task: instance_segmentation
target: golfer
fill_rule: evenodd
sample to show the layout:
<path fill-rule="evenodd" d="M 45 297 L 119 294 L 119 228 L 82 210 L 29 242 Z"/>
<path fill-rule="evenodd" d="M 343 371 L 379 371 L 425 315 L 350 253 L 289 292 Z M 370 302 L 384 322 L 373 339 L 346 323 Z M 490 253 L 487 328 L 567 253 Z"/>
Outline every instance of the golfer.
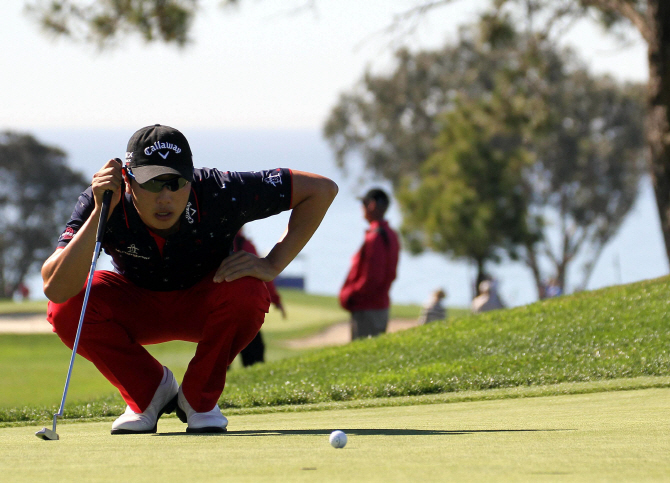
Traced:
<path fill-rule="evenodd" d="M 271 302 L 265 282 L 273 280 L 297 255 L 316 230 L 337 193 L 337 184 L 316 174 L 282 169 L 253 172 L 223 172 L 210 168 L 194 169 L 190 147 L 182 132 L 168 126 L 157 125 L 140 128 L 128 142 L 125 166 L 116 158 L 109 161 L 93 176 L 92 185 L 81 194 L 54 252 L 41 267 L 45 293 L 49 299 L 48 320 L 66 346 L 73 348 L 104 192 L 111 189 L 113 195 L 102 247 L 111 257 L 115 271 L 95 271 L 77 352 L 93 363 L 120 392 L 128 408 L 112 425 L 112 434 L 155 433 L 160 415 L 175 411 L 191 433 L 225 432 L 228 422 L 216 404 L 225 386 L 226 368 L 259 331 Z M 286 233 L 265 258 L 242 251 L 232 254 L 233 237 L 245 223 L 277 214 L 292 209 Z M 197 342 L 195 353 L 180 385 L 170 370 L 153 357 L 144 346 L 174 340 Z"/>

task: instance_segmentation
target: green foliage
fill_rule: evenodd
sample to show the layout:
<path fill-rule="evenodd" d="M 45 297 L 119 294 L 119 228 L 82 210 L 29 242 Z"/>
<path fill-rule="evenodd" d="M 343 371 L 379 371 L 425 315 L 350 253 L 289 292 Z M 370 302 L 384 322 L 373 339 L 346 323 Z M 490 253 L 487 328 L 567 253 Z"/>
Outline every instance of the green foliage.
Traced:
<path fill-rule="evenodd" d="M 550 254 L 551 269 L 563 288 L 568 263 L 579 255 L 587 260 L 581 267 L 583 275 L 577 289 L 585 287 L 603 248 L 615 234 L 636 200 L 641 176 L 646 168 L 646 161 L 643 154 L 644 138 L 644 90 L 642 85 L 619 85 L 608 77 L 592 78 L 585 70 L 575 70 L 548 94 L 546 102 L 559 107 L 553 111 L 546 134 L 536 140 L 534 148 L 538 159 L 528 177 L 532 190 L 532 205 L 535 209 L 548 208 L 551 212 L 544 217 L 545 224 L 553 224 L 563 227 L 564 236 L 558 248 L 552 248 L 546 236 L 527 258 L 527 263 L 532 266 L 541 252 Z"/>
<path fill-rule="evenodd" d="M 426 247 L 435 251 L 475 260 L 482 270 L 485 260 L 498 260 L 497 249 L 506 247 L 514 254 L 515 246 L 534 236 L 527 230 L 526 217 L 528 200 L 523 185 L 523 173 L 531 164 L 532 156 L 522 145 L 524 123 L 513 119 L 518 114 L 508 99 L 499 98 L 492 101 L 457 102 L 456 107 L 444 116 L 444 127 L 437 141 L 437 151 L 422 165 L 419 184 L 409 182 L 397 194 L 403 215 L 402 233 L 413 251 L 419 251 Z"/>
<path fill-rule="evenodd" d="M 67 220 L 72 210 L 74 201 L 87 184 L 82 175 L 67 166 L 65 153 L 54 147 L 43 145 L 32 136 L 10 132 L 0 133 L 0 176 L 3 181 L 0 187 L 0 296 L 11 296 L 30 273 L 38 270 L 42 263 L 54 250 L 58 236 L 63 227 L 63 220 Z"/>
<path fill-rule="evenodd" d="M 365 169 L 391 181 L 402 206 L 404 240 L 414 253 L 426 249 L 474 260 L 481 274 L 487 261 L 497 261 L 504 250 L 512 259 L 521 258 L 534 276 L 541 298 L 543 281 L 554 276 L 564 290 L 568 265 L 581 255 L 586 261 L 580 286 L 585 286 L 601 251 L 615 233 L 634 202 L 643 168 L 643 87 L 635 85 L 620 85 L 605 77 L 591 77 L 568 50 L 560 50 L 540 35 L 516 32 L 511 16 L 486 14 L 478 25 L 462 29 L 459 41 L 438 51 L 398 51 L 396 69 L 388 75 L 365 75 L 361 83 L 342 96 L 323 129 L 342 169 L 346 169 L 350 153 L 361 153 Z"/>
<path fill-rule="evenodd" d="M 35 18 L 45 31 L 53 35 L 96 44 L 101 48 L 111 46 L 118 38 L 131 33 L 138 33 L 147 43 L 158 40 L 165 43 L 172 43 L 181 47 L 189 41 L 188 36 L 199 0 L 107 0 L 92 2 L 86 2 L 79 0 L 36 0 L 26 4 L 27 11 Z"/>
<path fill-rule="evenodd" d="M 571 0 L 560 2 L 553 0 L 493 0 L 492 6 L 499 10 L 504 9 L 509 12 L 520 11 L 530 12 L 534 14 L 535 25 L 533 27 L 544 34 L 548 38 L 562 35 L 565 29 L 564 24 L 585 18 L 589 18 L 596 21 L 616 35 L 623 38 L 630 34 L 630 24 L 638 29 L 643 36 L 647 36 L 646 28 L 650 26 L 645 24 L 644 19 L 653 5 L 664 0 Z"/>
<path fill-rule="evenodd" d="M 407 48 L 396 51 L 396 66 L 392 73 L 374 75 L 368 71 L 354 88 L 341 96 L 324 126 L 324 134 L 334 151 L 338 165 L 345 171 L 353 153 L 361 153 L 366 170 L 386 178 L 397 188 L 406 177 L 413 179 L 420 171 L 422 165 L 436 150 L 434 142 L 443 127 L 442 117 L 456 107 L 455 102 L 465 99 L 486 101 L 496 94 L 500 99 L 507 96 L 510 104 L 521 103 L 521 106 L 513 106 L 517 115 L 505 120 L 514 123 L 524 120 L 529 129 L 540 125 L 546 116 L 547 107 L 537 100 L 541 92 L 545 72 L 552 75 L 561 61 L 560 53 L 551 48 L 538 50 L 536 45 L 517 33 L 509 22 L 487 16 L 477 25 L 462 28 L 457 42 L 449 44 L 438 50 L 410 52 Z M 518 116 L 523 108 L 525 119 Z"/>
<path fill-rule="evenodd" d="M 188 40 L 194 17 L 202 8 L 200 0 L 106 0 L 91 2 L 80 0 L 26 0 L 26 10 L 33 15 L 41 26 L 50 34 L 96 43 L 101 46 L 108 46 L 116 39 L 129 34 L 140 34 L 147 42 L 156 41 L 183 46 Z M 592 15 L 608 28 L 616 27 L 629 21 L 640 28 L 635 18 L 644 16 L 649 6 L 648 0 L 577 0 L 566 2 L 556 2 L 552 0 L 491 0 L 492 13 L 510 5 L 520 10 L 545 12 L 546 34 L 566 17 L 573 19 Z M 435 2 L 427 1 L 398 16 L 409 22 L 413 12 L 423 15 L 434 8 L 452 3 L 448 0 Z M 504 40 L 510 33 L 503 25 L 490 24 L 492 37 Z M 291 11 L 315 9 L 316 0 L 305 0 L 303 4 Z M 222 7 L 236 7 L 244 2 L 240 0 L 219 0 Z"/>

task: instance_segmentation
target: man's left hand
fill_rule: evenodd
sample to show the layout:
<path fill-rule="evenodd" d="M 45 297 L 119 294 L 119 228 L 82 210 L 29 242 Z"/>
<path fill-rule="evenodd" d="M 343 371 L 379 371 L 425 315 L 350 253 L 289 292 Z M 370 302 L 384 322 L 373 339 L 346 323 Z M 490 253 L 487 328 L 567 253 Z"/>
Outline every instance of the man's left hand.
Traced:
<path fill-rule="evenodd" d="M 269 261 L 264 258 L 260 258 L 254 255 L 244 251 L 239 251 L 224 259 L 214 275 L 214 282 L 219 283 L 225 281 L 230 282 L 248 276 L 256 278 L 266 282 L 272 281 L 278 274 Z"/>

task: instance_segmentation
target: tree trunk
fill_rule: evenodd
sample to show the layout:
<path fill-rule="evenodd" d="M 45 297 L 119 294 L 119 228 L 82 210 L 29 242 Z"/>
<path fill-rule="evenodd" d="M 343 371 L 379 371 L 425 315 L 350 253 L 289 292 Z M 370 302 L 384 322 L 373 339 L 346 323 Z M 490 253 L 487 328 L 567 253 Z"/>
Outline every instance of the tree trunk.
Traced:
<path fill-rule="evenodd" d="M 649 69 L 647 132 L 652 177 L 664 240 L 668 259 L 670 260 L 670 2 L 666 0 L 648 0 L 648 23 L 650 30 L 648 49 Z"/>
<path fill-rule="evenodd" d="M 477 270 L 477 275 L 475 283 L 474 292 L 474 297 L 480 295 L 479 284 L 486 279 L 487 279 L 487 275 L 484 269 L 485 259 L 474 259 Z"/>
<path fill-rule="evenodd" d="M 545 285 L 539 265 L 537 255 L 535 248 L 532 243 L 526 243 L 526 257 L 524 261 L 526 265 L 530 270 L 533 276 L 535 283 L 537 292 L 538 300 L 542 300 L 546 298 L 546 294 Z"/>

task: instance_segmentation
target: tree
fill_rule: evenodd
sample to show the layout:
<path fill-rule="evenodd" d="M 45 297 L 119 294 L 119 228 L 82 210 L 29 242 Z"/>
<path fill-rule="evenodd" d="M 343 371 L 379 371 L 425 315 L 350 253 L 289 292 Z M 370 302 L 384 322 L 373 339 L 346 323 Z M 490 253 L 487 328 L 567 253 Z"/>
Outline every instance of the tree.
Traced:
<path fill-rule="evenodd" d="M 26 3 L 26 9 L 37 21 L 47 33 L 77 41 L 95 43 L 101 48 L 113 46 L 117 38 L 133 33 L 139 34 L 146 42 L 159 41 L 176 44 L 182 48 L 189 40 L 189 33 L 199 0 L 102 0 L 93 2 L 78 0 L 37 0 Z"/>
<path fill-rule="evenodd" d="M 647 88 L 646 138 L 649 149 L 649 163 L 667 254 L 670 260 L 670 48 L 670 1 L 661 0 L 491 0 L 492 8 L 500 11 L 510 5 L 527 12 L 543 14 L 532 16 L 536 21 L 528 27 L 548 37 L 553 34 L 560 35 L 567 30 L 566 25 L 577 19 L 596 15 L 603 25 L 611 29 L 626 23 L 636 29 L 647 43 L 650 78 Z M 199 4 L 198 0 L 102 0 L 86 7 L 82 0 L 36 0 L 27 3 L 29 9 L 47 31 L 56 35 L 82 39 L 105 45 L 124 33 L 139 32 L 148 42 L 157 39 L 182 46 L 187 42 L 192 20 Z M 417 6 L 397 15 L 388 30 L 395 31 L 405 25 L 415 28 L 419 24 L 416 19 L 433 9 L 450 4 L 455 0 L 423 0 Z M 237 5 L 241 0 L 222 0 L 225 5 Z M 305 5 L 312 6 L 315 0 L 305 0 Z M 544 18 L 545 22 L 537 22 L 537 18 Z"/>
<path fill-rule="evenodd" d="M 626 21 L 636 28 L 648 45 L 649 77 L 647 92 L 646 138 L 650 154 L 650 167 L 667 255 L 670 259 L 670 47 L 670 3 L 666 0 L 580 0 L 581 11 L 574 9 L 568 12 L 553 11 L 552 16 L 557 18 L 561 16 L 585 14 L 594 10 L 600 14 L 600 21 L 609 28 Z M 549 8 L 548 4 L 537 7 Z"/>
<path fill-rule="evenodd" d="M 670 47 L 670 2 L 664 0 L 492 0 L 492 7 L 499 13 L 507 8 L 507 12 L 521 12 L 526 19 L 533 18 L 533 22 L 526 23 L 527 28 L 546 38 L 557 38 L 565 33 L 573 22 L 582 18 L 595 18 L 607 29 L 621 35 L 629 27 L 637 30 L 648 46 L 649 79 L 646 90 L 646 100 L 645 137 L 648 148 L 649 168 L 654 188 L 667 255 L 670 260 Z M 435 8 L 450 4 L 453 0 L 425 0 L 415 7 L 396 17 L 391 30 L 405 23 L 413 21 Z"/>
<path fill-rule="evenodd" d="M 418 180 L 411 181 L 406 176 L 404 185 L 397 194 L 403 216 L 402 234 L 412 252 L 417 253 L 428 247 L 437 252 L 472 260 L 477 268 L 477 287 L 484 278 L 486 261 L 500 261 L 500 252 L 505 249 L 516 258 L 519 246 L 532 246 L 541 235 L 528 224 L 529 195 L 524 187 L 523 173 L 532 165 L 533 158 L 522 142 L 527 125 L 525 114 L 518 111 L 507 99 L 498 97 L 487 100 L 458 100 L 456 106 L 442 117 L 443 128 L 436 142 L 436 151 L 421 165 Z"/>
<path fill-rule="evenodd" d="M 0 134 L 0 228 L 0 297 L 11 297 L 22 282 L 40 266 L 53 250 L 64 220 L 68 218 L 72 210 L 72 202 L 87 185 L 82 175 L 67 167 L 65 153 L 57 148 L 43 145 L 30 135 L 6 132 Z"/>
<path fill-rule="evenodd" d="M 603 248 L 616 233 L 636 199 L 640 177 L 645 169 L 643 121 L 644 117 L 644 88 L 638 85 L 620 86 L 607 77 L 591 78 L 584 70 L 577 70 L 566 77 L 548 99 L 548 103 L 557 107 L 544 136 L 538 139 L 535 148 L 537 161 L 528 176 L 532 184 L 533 199 L 531 205 L 535 211 L 545 210 L 545 223 L 551 222 L 559 228 L 560 237 L 543 237 L 535 247 L 527 247 L 525 262 L 534 274 L 539 294 L 543 296 L 541 271 L 538 258 L 541 254 L 549 260 L 549 276 L 556 277 L 559 287 L 564 291 L 568 266 L 582 253 L 583 263 L 581 280 L 577 285 L 578 290 L 585 288 Z"/>
<path fill-rule="evenodd" d="M 563 34 L 571 23 L 577 19 L 596 15 L 603 25 L 615 31 L 617 26 L 628 24 L 638 30 L 647 43 L 650 72 L 650 79 L 647 91 L 646 137 L 650 155 L 650 168 L 656 196 L 667 253 L 670 259 L 670 122 L 670 48 L 670 3 L 665 0 L 491 0 L 492 13 L 496 14 L 521 12 L 521 25 L 525 25 L 527 33 L 535 32 L 540 38 L 551 39 Z M 96 3 L 96 7 L 82 7 L 84 0 L 37 0 L 28 2 L 31 11 L 47 30 L 54 34 L 98 42 L 103 45 L 127 33 L 140 32 L 147 41 L 157 40 L 182 46 L 187 41 L 192 19 L 200 3 L 196 0 L 104 0 Z M 388 169 L 397 169 L 399 173 L 418 159 L 425 159 L 431 151 L 431 141 L 437 133 L 429 131 L 430 123 L 420 116 L 425 113 L 430 118 L 434 112 L 431 104 L 440 104 L 440 97 L 450 94 L 433 89 L 432 96 L 425 106 L 415 106 L 414 113 L 417 117 L 406 117 L 403 122 L 425 125 L 421 143 L 416 143 L 412 151 L 405 151 L 402 163 L 385 169 L 390 154 L 369 145 L 364 147 L 366 162 L 379 172 Z M 450 4 L 454 0 L 424 0 L 415 7 L 395 16 L 388 30 L 395 33 L 408 24 L 410 29 L 418 27 L 420 18 L 432 9 Z M 356 106 L 357 99 L 354 94 L 350 99 L 343 98 L 338 105 L 340 112 L 330 117 L 352 118 L 348 111 L 361 115 L 360 124 L 366 124 L 365 116 L 374 116 Z M 346 151 L 347 146 L 339 142 L 351 142 L 351 138 L 331 138 L 337 153 Z M 223 5 L 237 5 L 241 0 L 222 0 Z M 568 255 L 573 249 L 564 244 L 564 253 Z M 305 0 L 305 6 L 313 6 L 316 0 Z M 474 71 L 472 78 L 478 86 L 480 80 Z M 406 89 L 404 93 L 409 94 L 408 101 L 413 103 L 410 90 Z M 411 82 L 422 82 L 427 79 L 415 78 Z M 183 32 L 182 36 L 169 34 L 175 31 Z M 383 126 L 377 126 L 379 132 L 386 130 Z M 429 72 L 424 74 L 428 80 L 432 79 Z M 352 137 L 361 133 L 353 129 Z M 402 88 L 395 94 L 404 94 Z M 415 73 L 422 75 L 420 67 Z M 342 165 L 342 156 L 337 160 Z"/>
<path fill-rule="evenodd" d="M 435 52 L 399 52 L 397 69 L 387 76 L 373 76 L 368 72 L 353 93 L 343 94 L 323 129 L 335 151 L 339 165 L 346 170 L 350 152 L 361 152 L 366 168 L 392 181 L 403 206 L 403 233 L 413 252 L 426 248 L 474 260 L 481 272 L 485 262 L 499 259 L 501 247 L 511 256 L 523 260 L 532 272 L 541 298 L 544 279 L 556 275 L 563 289 L 568 267 L 579 253 L 591 253 L 583 269 L 584 277 L 580 285 L 585 285 L 601 250 L 616 231 L 636 196 L 641 169 L 642 109 L 638 86 L 621 87 L 608 78 L 592 79 L 567 52 L 560 52 L 535 35 L 517 34 L 507 20 L 487 16 L 476 30 L 463 30 L 458 44 Z M 430 144 L 434 133 L 439 133 L 438 144 Z"/>

